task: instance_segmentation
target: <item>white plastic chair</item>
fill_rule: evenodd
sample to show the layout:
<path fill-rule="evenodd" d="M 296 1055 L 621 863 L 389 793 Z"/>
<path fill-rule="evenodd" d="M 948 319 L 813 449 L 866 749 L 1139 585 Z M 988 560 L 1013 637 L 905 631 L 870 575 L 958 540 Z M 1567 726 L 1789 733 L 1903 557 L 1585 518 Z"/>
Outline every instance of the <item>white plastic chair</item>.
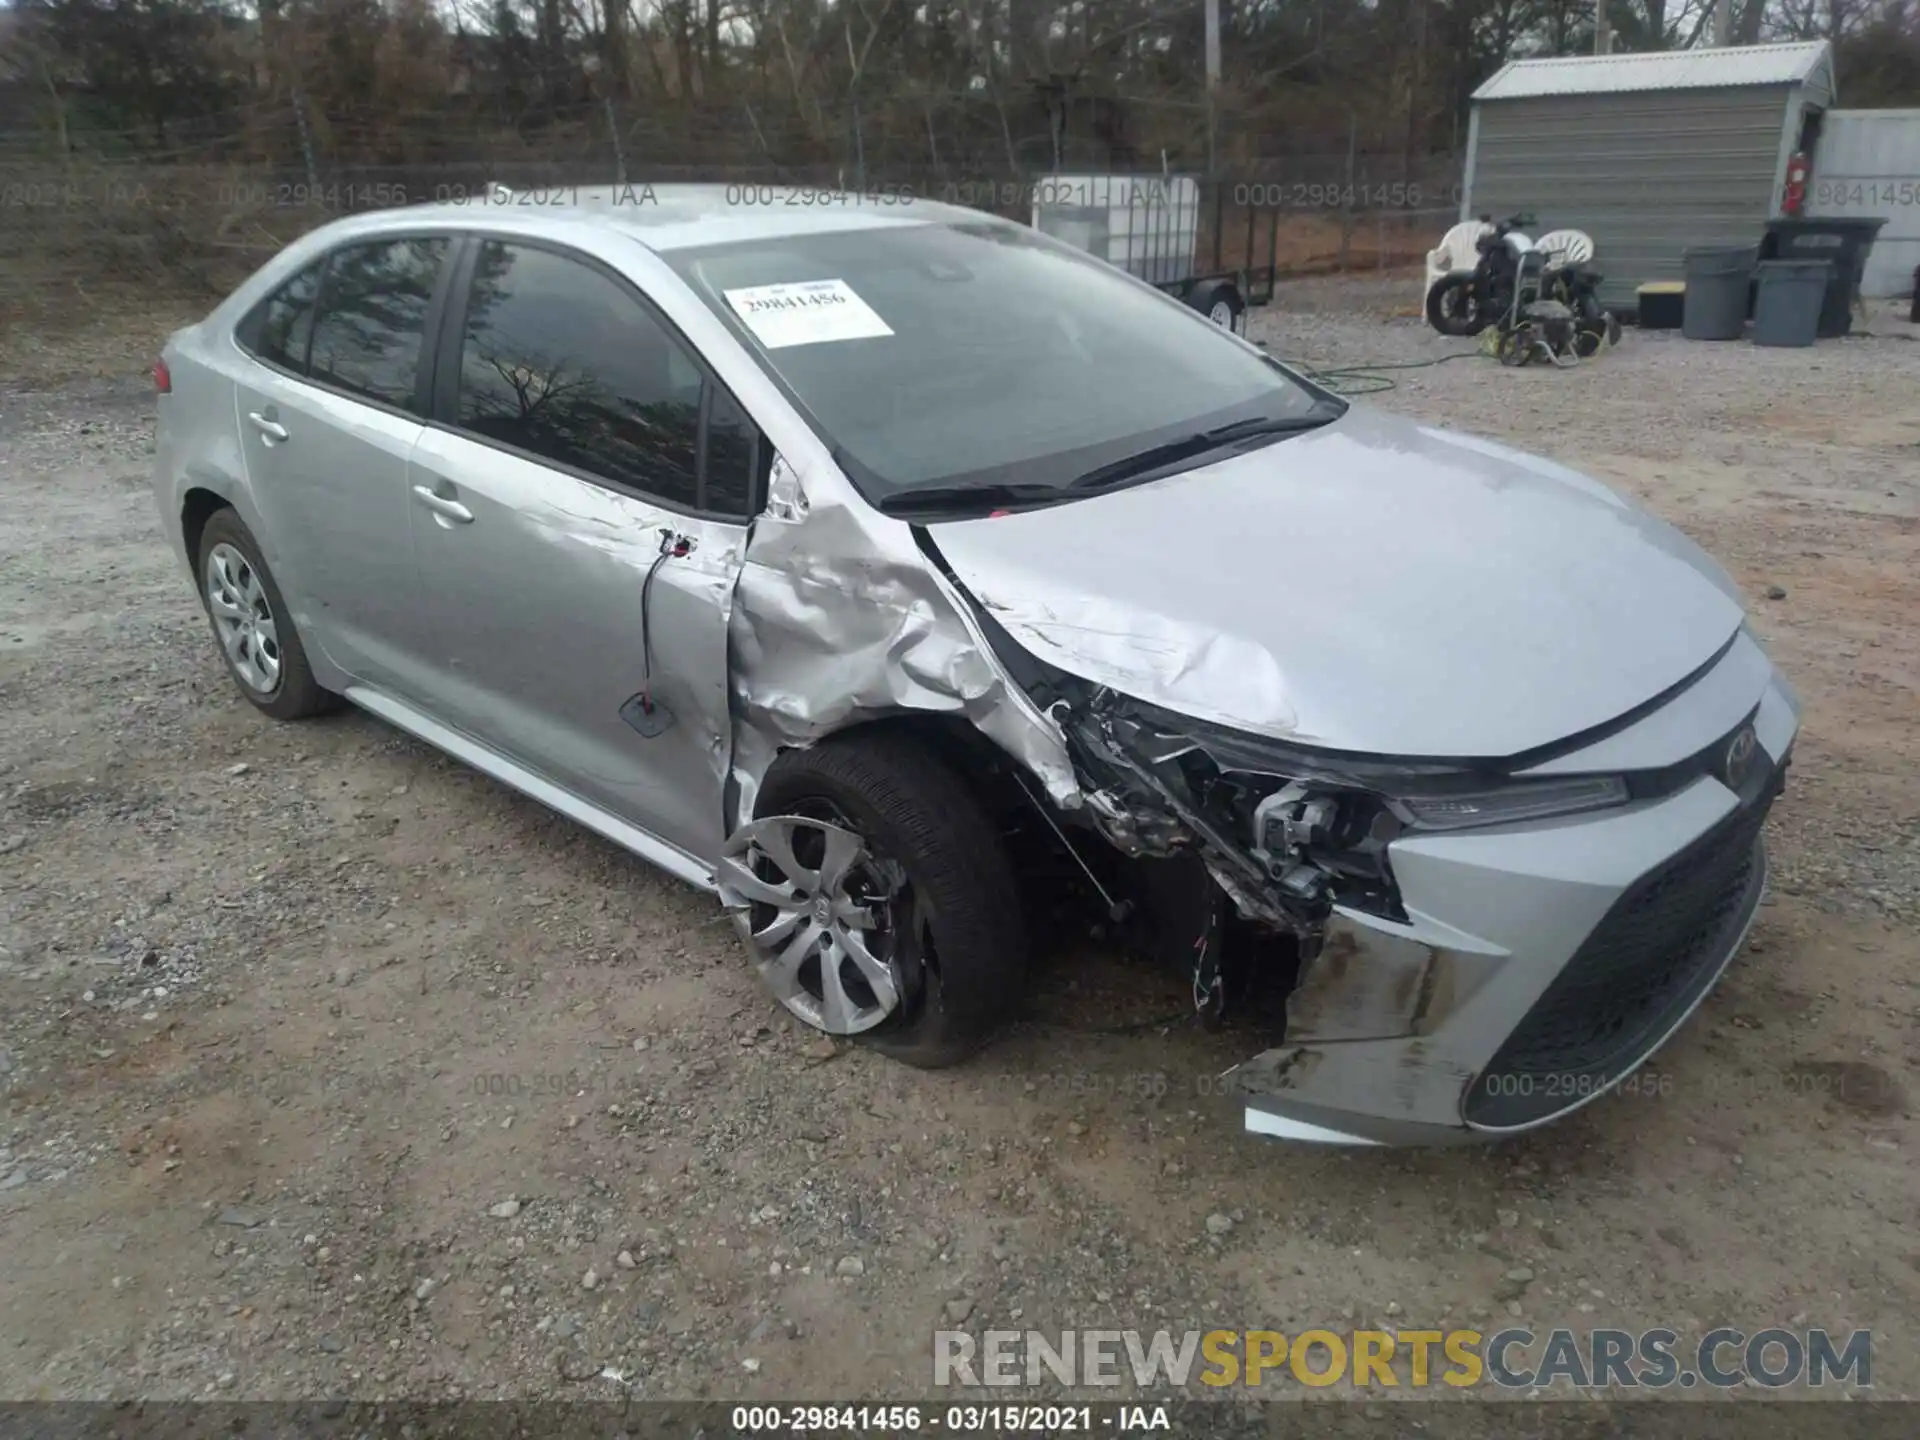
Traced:
<path fill-rule="evenodd" d="M 1439 245 L 1427 253 L 1425 281 L 1422 292 L 1422 301 L 1438 279 L 1456 269 L 1473 269 L 1478 262 L 1477 242 L 1481 236 L 1492 233 L 1494 227 L 1484 221 L 1475 220 L 1457 224 L 1447 231 Z"/>
<path fill-rule="evenodd" d="M 1572 229 L 1550 231 L 1535 242 L 1537 249 L 1545 252 L 1549 266 L 1573 263 L 1585 263 L 1592 260 L 1595 248 L 1592 238 L 1584 232 Z"/>

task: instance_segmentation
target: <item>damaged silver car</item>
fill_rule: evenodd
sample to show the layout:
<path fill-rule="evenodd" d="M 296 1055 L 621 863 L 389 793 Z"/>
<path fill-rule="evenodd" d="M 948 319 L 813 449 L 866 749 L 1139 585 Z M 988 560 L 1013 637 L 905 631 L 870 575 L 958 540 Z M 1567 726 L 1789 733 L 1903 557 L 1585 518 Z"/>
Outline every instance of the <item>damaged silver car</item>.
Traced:
<path fill-rule="evenodd" d="M 967 1056 L 1016 1005 L 1036 933 L 1063 905 L 1166 955 L 1210 1022 L 1258 986 L 1285 997 L 1281 1041 L 1229 1073 L 1249 1129 L 1294 1138 L 1389 1144 L 1499 1134 L 1539 1125 L 1608 1091 L 1679 1027 L 1739 948 L 1766 879 L 1761 829 L 1795 740 L 1799 705 L 1746 626 L 1736 587 L 1690 541 L 1585 476 L 1508 449 L 1349 404 L 1149 286 L 1017 224 L 932 203 L 747 206 L 717 187 L 514 198 L 361 215 L 311 232 L 166 347 L 159 365 L 158 505 L 242 695 L 282 720 L 352 701 L 722 898 L 770 992 L 804 1023 L 924 1066 Z"/>

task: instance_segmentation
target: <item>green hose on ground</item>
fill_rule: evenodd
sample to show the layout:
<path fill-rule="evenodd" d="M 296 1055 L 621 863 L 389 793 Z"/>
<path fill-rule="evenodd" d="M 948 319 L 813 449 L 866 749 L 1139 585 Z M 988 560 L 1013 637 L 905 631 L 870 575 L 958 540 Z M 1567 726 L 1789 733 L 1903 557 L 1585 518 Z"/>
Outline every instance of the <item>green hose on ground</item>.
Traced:
<path fill-rule="evenodd" d="M 1323 369 L 1306 362 L 1288 360 L 1283 362 L 1325 388 L 1341 395 L 1368 395 L 1393 390 L 1398 383 L 1387 372 L 1428 368 L 1454 360 L 1479 357 L 1482 352 L 1477 348 L 1417 361 L 1393 362 L 1369 362 Z"/>

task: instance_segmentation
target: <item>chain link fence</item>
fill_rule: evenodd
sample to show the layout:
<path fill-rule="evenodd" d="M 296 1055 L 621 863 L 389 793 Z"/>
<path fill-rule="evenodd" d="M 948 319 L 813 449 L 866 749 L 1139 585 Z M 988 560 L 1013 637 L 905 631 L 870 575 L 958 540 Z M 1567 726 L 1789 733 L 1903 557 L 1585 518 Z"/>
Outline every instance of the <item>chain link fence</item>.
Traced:
<path fill-rule="evenodd" d="M 582 105 L 524 127 L 489 125 L 438 107 L 380 123 L 321 112 L 297 97 L 279 105 L 252 105 L 169 135 L 92 133 L 81 143 L 55 144 L 45 129 L 0 132 L 0 316 L 38 308 L 121 303 L 130 291 L 190 298 L 217 296 L 303 231 L 341 214 L 384 207 L 479 200 L 497 183 L 557 204 L 575 188 L 612 184 L 636 187 L 695 180 L 730 185 L 745 203 L 816 203 L 824 190 L 950 201 L 1026 220 L 1035 185 L 1057 173 L 1186 174 L 1219 186 L 1228 266 L 1266 262 L 1232 237 L 1259 232 L 1262 253 L 1271 216 L 1274 257 L 1281 276 L 1415 263 L 1457 214 L 1460 170 L 1456 156 L 1367 153 L 1354 142 L 1341 152 L 1272 153 L 1272 142 L 1181 102 L 1170 120 L 1133 115 L 1131 131 L 1169 140 L 1148 156 L 1086 119 L 1046 134 L 1016 133 L 989 99 L 926 101 L 919 135 L 908 134 L 900 98 L 867 115 L 852 96 L 840 112 L 790 115 L 778 125 L 748 104 L 666 125 L 652 114 L 624 115 L 610 100 Z"/>

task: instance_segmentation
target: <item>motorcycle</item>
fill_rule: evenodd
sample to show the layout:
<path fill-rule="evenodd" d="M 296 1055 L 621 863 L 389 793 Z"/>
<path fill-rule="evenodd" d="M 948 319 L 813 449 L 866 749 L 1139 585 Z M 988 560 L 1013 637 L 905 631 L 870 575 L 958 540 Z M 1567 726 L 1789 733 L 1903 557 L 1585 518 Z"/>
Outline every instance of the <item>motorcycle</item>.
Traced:
<path fill-rule="evenodd" d="M 1532 241 L 1522 228 L 1534 225 L 1532 216 L 1520 214 L 1507 218 L 1477 240 L 1478 261 L 1472 270 L 1455 270 L 1437 279 L 1426 295 L 1425 309 L 1429 323 L 1442 334 L 1462 337 L 1476 335 L 1511 312 L 1521 257 L 1532 251 Z M 1483 223 L 1492 224 L 1491 216 L 1482 216 Z"/>
<path fill-rule="evenodd" d="M 1550 354 L 1568 353 L 1584 359 L 1619 339 L 1619 320 L 1598 303 L 1597 290 L 1603 277 L 1582 262 L 1556 262 L 1536 249 L 1526 230 L 1534 225 L 1533 217 L 1518 213 L 1501 222 L 1476 242 L 1479 259 L 1473 270 L 1456 270 L 1435 281 L 1426 298 L 1427 321 L 1442 334 L 1465 337 L 1480 334 L 1492 326 L 1500 327 L 1498 352 L 1510 363 L 1525 364 L 1542 341 Z"/>

